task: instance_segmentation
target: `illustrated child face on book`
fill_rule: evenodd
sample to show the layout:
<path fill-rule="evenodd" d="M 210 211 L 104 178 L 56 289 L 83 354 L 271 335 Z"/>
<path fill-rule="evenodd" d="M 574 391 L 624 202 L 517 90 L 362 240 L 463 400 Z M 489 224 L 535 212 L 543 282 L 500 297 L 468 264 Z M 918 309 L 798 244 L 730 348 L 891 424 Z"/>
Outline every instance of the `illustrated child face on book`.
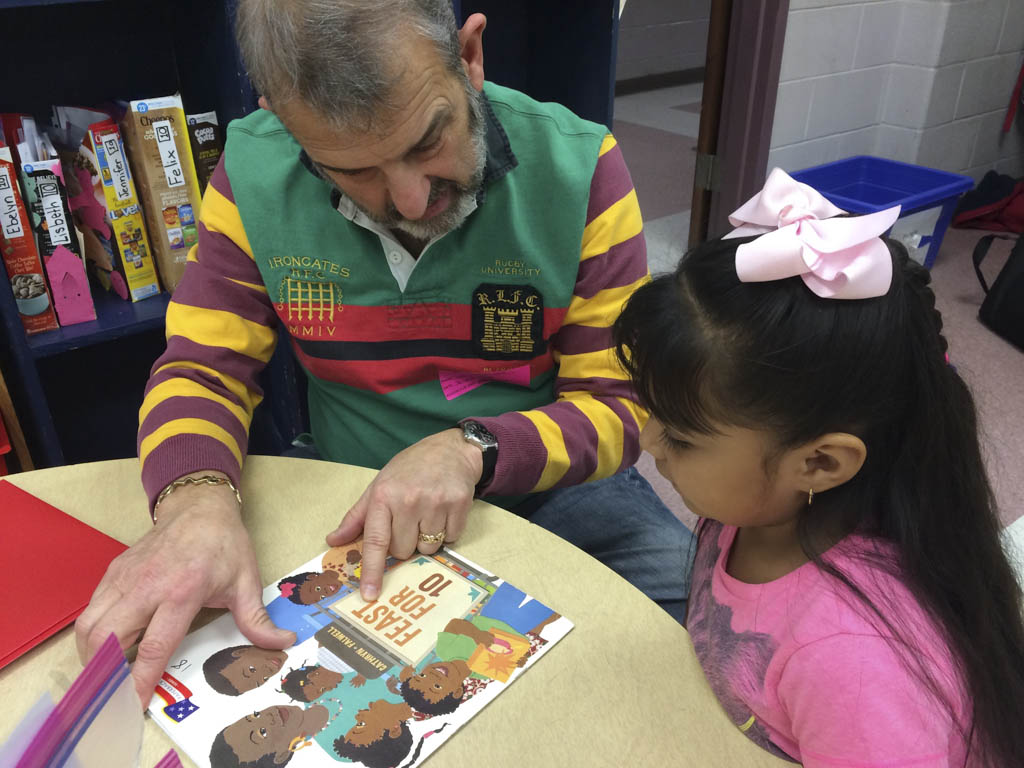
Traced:
<path fill-rule="evenodd" d="M 448 662 L 437 662 L 427 665 L 419 674 L 410 666 L 405 666 L 400 675 L 403 697 L 418 710 L 433 714 L 439 714 L 449 710 L 440 709 L 435 711 L 434 707 L 446 701 L 456 703 L 460 701 L 464 694 L 464 680 L 470 676 L 470 669 L 465 661 L 456 659 Z M 426 703 L 416 701 L 409 691 L 419 694 Z"/>
<path fill-rule="evenodd" d="M 270 757 L 273 765 L 282 766 L 288 763 L 294 753 L 292 748 L 324 728 L 329 718 L 328 710 L 321 705 L 314 705 L 308 709 L 295 706 L 273 706 L 246 716 L 225 728 L 216 738 L 211 748 L 210 759 L 212 768 L 234 768 L 251 764 L 266 765 L 272 764 L 260 761 Z"/>
<path fill-rule="evenodd" d="M 356 723 L 345 735 L 345 740 L 352 744 L 363 746 L 369 745 L 386 737 L 391 738 L 398 737 L 406 720 L 412 715 L 412 709 L 405 702 L 393 702 L 382 699 L 370 703 L 368 708 L 359 710 L 356 715 Z"/>
<path fill-rule="evenodd" d="M 214 690 L 225 695 L 236 696 L 259 687 L 279 672 L 288 655 L 284 651 L 263 649 L 250 645 L 244 645 L 223 649 L 211 655 L 203 665 L 203 672 L 207 682 Z"/>
<path fill-rule="evenodd" d="M 302 605 L 311 605 L 325 598 L 336 594 L 344 583 L 339 573 L 332 570 L 327 570 L 322 572 L 305 572 L 281 580 L 278 585 L 282 595 L 293 602 Z"/>
<path fill-rule="evenodd" d="M 361 539 L 345 545 L 329 549 L 322 558 L 322 566 L 324 571 L 331 570 L 337 572 L 343 580 L 351 584 L 358 585 L 361 571 L 362 555 L 362 541 Z"/>
<path fill-rule="evenodd" d="M 319 698 L 325 693 L 337 687 L 343 680 L 342 674 L 318 665 L 312 665 L 293 670 L 282 680 L 282 690 L 294 700 L 306 702 L 312 702 Z"/>

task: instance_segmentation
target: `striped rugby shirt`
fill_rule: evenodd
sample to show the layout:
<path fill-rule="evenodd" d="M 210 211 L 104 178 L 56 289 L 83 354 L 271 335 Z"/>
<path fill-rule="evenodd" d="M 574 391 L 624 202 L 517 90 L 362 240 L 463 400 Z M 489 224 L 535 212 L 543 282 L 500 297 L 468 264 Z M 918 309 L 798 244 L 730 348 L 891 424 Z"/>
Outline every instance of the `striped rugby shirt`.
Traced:
<path fill-rule="evenodd" d="M 206 191 L 198 222 L 199 238 L 166 314 L 167 350 L 154 365 L 140 413 L 138 444 L 144 485 L 151 500 L 171 481 L 192 471 L 218 469 L 239 483 L 253 410 L 262 398 L 257 376 L 273 354 L 279 322 L 288 329 L 294 353 L 308 375 L 310 416 L 318 449 L 327 459 L 378 468 L 407 445 L 472 416 L 497 436 L 500 448 L 495 474 L 483 493 L 502 504 L 532 492 L 600 479 L 632 465 L 639 454 L 639 432 L 646 419 L 611 348 L 610 327 L 628 296 L 649 278 L 640 209 L 620 148 L 604 127 L 580 119 L 559 105 L 538 103 L 518 92 L 486 83 L 487 161 L 477 208 L 460 228 L 430 242 L 415 261 L 387 231 L 378 228 L 308 169 L 302 150 L 273 114 L 263 109 L 231 124 L 224 156 Z"/>

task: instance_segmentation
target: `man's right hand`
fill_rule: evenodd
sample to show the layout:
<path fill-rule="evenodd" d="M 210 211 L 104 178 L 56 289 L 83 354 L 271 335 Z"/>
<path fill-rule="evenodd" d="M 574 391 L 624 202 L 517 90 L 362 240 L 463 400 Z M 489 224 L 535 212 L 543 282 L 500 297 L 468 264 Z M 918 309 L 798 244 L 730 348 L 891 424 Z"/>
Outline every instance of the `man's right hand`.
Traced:
<path fill-rule="evenodd" d="M 256 646 L 280 650 L 295 643 L 294 633 L 274 627 L 263 605 L 261 580 L 249 537 L 241 521 L 240 509 L 232 491 L 225 486 L 180 486 L 159 505 L 157 526 L 112 562 L 75 626 L 78 652 L 84 665 L 113 631 L 124 650 L 138 641 L 138 650 L 131 674 L 143 706 L 147 706 L 162 674 L 201 607 L 229 608 L 240 631 Z"/>

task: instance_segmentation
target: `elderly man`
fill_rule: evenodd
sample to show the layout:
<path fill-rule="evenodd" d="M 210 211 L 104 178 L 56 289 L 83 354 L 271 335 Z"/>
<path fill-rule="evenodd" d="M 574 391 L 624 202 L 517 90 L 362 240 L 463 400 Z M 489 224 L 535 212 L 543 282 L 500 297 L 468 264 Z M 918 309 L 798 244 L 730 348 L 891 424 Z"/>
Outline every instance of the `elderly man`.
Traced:
<path fill-rule="evenodd" d="M 110 630 L 128 647 L 143 633 L 133 674 L 144 701 L 200 606 L 229 607 L 244 635 L 257 646 L 282 649 L 295 637 L 273 626 L 262 607 L 256 562 L 240 514 L 239 481 L 252 411 L 260 397 L 256 376 L 272 355 L 278 322 L 284 324 L 309 381 L 309 405 L 316 452 L 325 459 L 383 469 L 326 540 L 333 547 L 364 536 L 361 592 L 368 601 L 378 596 L 386 557 L 428 553 L 460 537 L 474 496 L 505 505 L 571 541 L 608 564 L 681 619 L 686 599 L 690 533 L 668 512 L 632 466 L 639 454 L 638 435 L 645 419 L 610 351 L 609 329 L 626 297 L 648 277 L 640 213 L 620 149 L 603 127 L 484 80 L 482 38 L 486 19 L 477 13 L 458 31 L 448 0 L 240 0 L 237 20 L 240 46 L 263 109 L 231 125 L 226 150 L 203 201 L 199 241 L 167 313 L 168 350 L 155 365 L 140 414 L 139 455 L 156 522 L 152 531 L 113 563 L 76 628 L 80 654 L 88 658 Z M 302 516 L 282 509 L 281 526 L 302 524 Z"/>

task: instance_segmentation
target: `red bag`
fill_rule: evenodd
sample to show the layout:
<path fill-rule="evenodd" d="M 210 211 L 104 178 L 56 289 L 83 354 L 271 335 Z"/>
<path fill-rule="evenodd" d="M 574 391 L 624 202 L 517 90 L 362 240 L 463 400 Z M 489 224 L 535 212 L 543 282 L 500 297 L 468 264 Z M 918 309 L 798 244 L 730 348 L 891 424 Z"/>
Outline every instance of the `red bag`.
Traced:
<path fill-rule="evenodd" d="M 963 228 L 973 228 L 1020 233 L 1024 233 L 1024 180 L 1016 180 L 1011 177 L 990 170 L 975 189 L 967 192 L 961 200 L 954 214 L 952 222 L 953 226 Z"/>

